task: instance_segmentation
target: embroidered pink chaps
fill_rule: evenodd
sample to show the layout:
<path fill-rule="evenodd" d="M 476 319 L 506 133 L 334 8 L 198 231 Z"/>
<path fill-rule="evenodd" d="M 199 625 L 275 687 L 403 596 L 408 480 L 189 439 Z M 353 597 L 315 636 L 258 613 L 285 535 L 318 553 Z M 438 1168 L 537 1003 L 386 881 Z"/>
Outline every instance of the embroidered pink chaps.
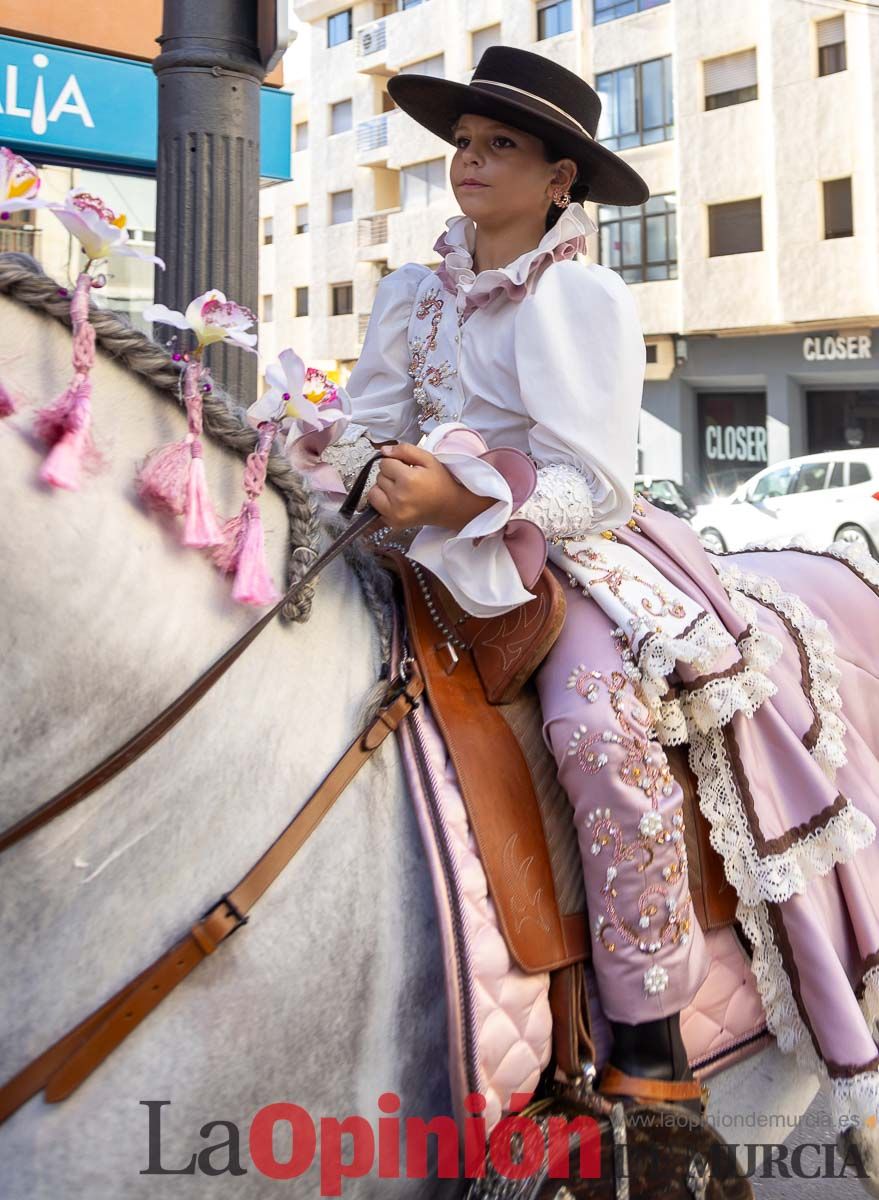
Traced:
<path fill-rule="evenodd" d="M 709 557 L 685 523 L 648 505 L 634 530 L 622 529 L 616 535 L 736 638 L 735 646 L 699 676 L 682 661 L 668 677 L 669 689 L 651 718 L 640 684 L 640 666 L 625 636 L 579 583 L 567 592 L 569 606 L 565 629 L 538 676 L 545 735 L 574 810 L 588 898 L 595 968 L 603 1011 L 611 1018 L 633 1023 L 680 1011 L 692 1000 L 708 969 L 708 954 L 690 906 L 679 787 L 668 774 L 662 743 L 686 742 L 712 838 L 739 897 L 737 916 L 752 951 L 751 964 L 770 1029 L 785 1052 L 795 1050 L 803 1066 L 830 1078 L 833 1112 L 844 1126 L 879 1113 L 879 1062 L 872 1026 L 879 1007 L 879 852 L 874 835 L 879 819 L 879 567 L 872 561 L 793 548 Z"/>

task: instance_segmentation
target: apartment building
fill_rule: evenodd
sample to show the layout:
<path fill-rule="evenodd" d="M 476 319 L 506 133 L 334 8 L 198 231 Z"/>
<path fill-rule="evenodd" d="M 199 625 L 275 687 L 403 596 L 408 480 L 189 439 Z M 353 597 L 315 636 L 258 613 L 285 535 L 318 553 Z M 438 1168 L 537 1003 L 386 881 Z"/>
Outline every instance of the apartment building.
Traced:
<path fill-rule="evenodd" d="M 627 158 L 648 182 L 652 196 L 642 208 L 590 207 L 599 229 L 588 256 L 622 273 L 638 303 L 649 355 L 638 463 L 643 471 L 678 479 L 698 495 L 726 491 L 764 465 L 794 454 L 879 443 L 879 179 L 879 0 L 530 0 L 397 0 L 393 3 L 296 0 L 308 54 L 307 79 L 295 81 L 293 182 L 263 191 L 263 347 L 269 353 L 292 344 L 310 361 L 346 372 L 356 360 L 379 278 L 410 259 L 434 265 L 433 243 L 456 206 L 446 181 L 452 151 L 394 107 L 387 94 L 388 78 L 409 70 L 467 82 L 484 46 L 500 42 L 536 51 L 579 73 L 603 95 L 600 138 Z"/>

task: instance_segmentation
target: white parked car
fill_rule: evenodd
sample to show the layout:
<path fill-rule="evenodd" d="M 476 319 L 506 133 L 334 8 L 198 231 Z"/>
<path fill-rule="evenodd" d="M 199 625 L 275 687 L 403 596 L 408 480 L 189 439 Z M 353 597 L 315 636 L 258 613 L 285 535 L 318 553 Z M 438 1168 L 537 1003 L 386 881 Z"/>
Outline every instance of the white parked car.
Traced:
<path fill-rule="evenodd" d="M 823 548 L 838 539 L 863 546 L 876 558 L 879 545 L 879 449 L 870 448 L 809 455 L 773 464 L 744 482 L 728 497 L 698 506 L 691 523 L 707 550 L 715 552 L 740 550 L 750 543 L 803 537 L 811 547 Z"/>

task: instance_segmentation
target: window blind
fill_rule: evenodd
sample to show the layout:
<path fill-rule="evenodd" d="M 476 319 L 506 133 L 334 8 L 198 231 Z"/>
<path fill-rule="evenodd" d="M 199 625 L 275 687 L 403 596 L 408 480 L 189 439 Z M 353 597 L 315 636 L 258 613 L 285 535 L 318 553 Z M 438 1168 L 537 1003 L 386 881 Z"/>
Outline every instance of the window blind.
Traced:
<path fill-rule="evenodd" d="M 705 95 L 710 96 L 755 86 L 757 82 L 756 50 L 752 49 L 706 61 L 704 65 L 705 75 Z"/>
<path fill-rule="evenodd" d="M 472 62 L 474 67 L 484 52 L 489 46 L 499 44 L 501 40 L 501 27 L 499 23 L 491 26 L 472 32 Z"/>
<path fill-rule="evenodd" d="M 819 48 L 845 42 L 844 14 L 825 20 L 817 22 L 817 43 Z"/>
<path fill-rule="evenodd" d="M 399 74 L 412 73 L 440 78 L 444 78 L 444 55 L 440 54 L 428 58 L 411 63 L 404 67 L 400 68 Z"/>

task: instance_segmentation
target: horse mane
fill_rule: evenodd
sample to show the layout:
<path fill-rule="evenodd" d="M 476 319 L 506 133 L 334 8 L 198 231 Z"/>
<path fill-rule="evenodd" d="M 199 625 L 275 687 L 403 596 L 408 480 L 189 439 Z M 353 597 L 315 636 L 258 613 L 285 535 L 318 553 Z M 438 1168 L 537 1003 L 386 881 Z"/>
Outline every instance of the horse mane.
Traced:
<path fill-rule="evenodd" d="M 91 304 L 90 317 L 100 349 L 133 372 L 141 376 L 169 400 L 182 408 L 181 367 L 164 347 L 131 326 L 123 317 Z M 283 455 L 273 448 L 268 460 L 266 479 L 281 494 L 287 509 L 289 532 L 287 587 L 302 576 L 319 551 L 321 527 L 317 498 Z M 0 253 L 0 292 L 71 327 L 69 291 L 52 279 L 32 256 L 16 252 Z M 246 422 L 244 411 L 222 388 L 215 386 L 203 399 L 204 434 L 244 459 L 255 447 L 258 435 Z M 313 591 L 310 585 L 283 607 L 282 614 L 289 621 L 306 621 L 311 611 Z"/>

